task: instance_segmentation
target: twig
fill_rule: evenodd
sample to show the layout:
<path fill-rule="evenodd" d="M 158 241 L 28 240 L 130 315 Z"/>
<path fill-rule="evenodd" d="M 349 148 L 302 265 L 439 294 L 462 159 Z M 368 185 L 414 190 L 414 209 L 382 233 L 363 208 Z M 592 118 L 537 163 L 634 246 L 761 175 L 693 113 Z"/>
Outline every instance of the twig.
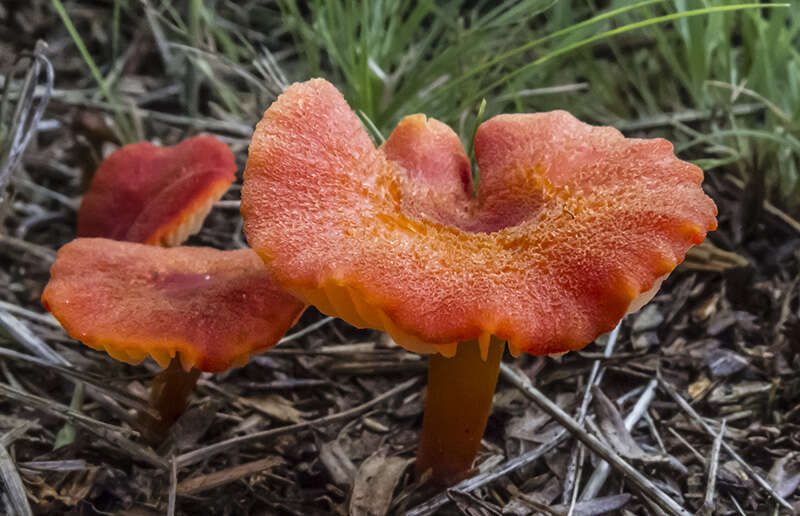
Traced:
<path fill-rule="evenodd" d="M 191 127 L 196 130 L 227 133 L 248 138 L 252 136 L 253 129 L 250 125 L 207 118 L 183 116 L 141 108 L 131 105 L 130 109 L 131 115 L 172 125 Z M 73 95 L 53 96 L 53 101 L 67 104 L 102 109 L 108 111 L 116 111 L 118 107 L 107 102 L 97 101 L 89 99 L 79 98 Z"/>
<path fill-rule="evenodd" d="M 0 436 L 0 446 L 6 447 L 11 445 L 14 441 L 23 436 L 31 429 L 39 426 L 37 420 L 28 420 L 16 425 L 10 430 Z"/>
<path fill-rule="evenodd" d="M 334 317 L 328 317 L 309 325 L 301 330 L 285 336 L 277 343 L 281 344 L 295 340 L 316 330 L 329 323 L 335 319 Z"/>
<path fill-rule="evenodd" d="M 682 444 L 689 450 L 703 467 L 707 467 L 707 462 L 700 452 L 695 448 L 682 436 L 675 430 L 670 427 L 667 430 Z"/>
<path fill-rule="evenodd" d="M 42 324 L 45 324 L 54 328 L 62 329 L 60 324 L 50 313 L 39 313 L 5 301 L 0 300 L 0 309 L 4 310 L 13 314 L 19 315 L 27 318 Z"/>
<path fill-rule="evenodd" d="M 181 496 L 188 496 L 203 492 L 235 481 L 250 475 L 261 472 L 279 465 L 284 464 L 284 460 L 276 456 L 268 456 L 261 459 L 250 462 L 212 473 L 187 479 L 181 482 L 177 487 L 177 494 Z"/>
<path fill-rule="evenodd" d="M 175 458 L 178 469 L 191 465 L 222 452 L 231 447 L 258 440 L 264 440 L 288 433 L 295 433 L 310 427 L 325 425 L 352 417 L 365 411 L 371 407 L 407 390 L 419 382 L 419 378 L 413 378 L 366 402 L 347 410 L 302 423 L 272 429 L 229 439 L 185 453 Z"/>
<path fill-rule="evenodd" d="M 240 209 L 241 201 L 239 200 L 221 200 L 214 203 L 213 207 L 216 208 L 223 209 L 238 210 Z"/>
<path fill-rule="evenodd" d="M 583 473 L 583 465 L 585 458 L 585 448 L 581 443 L 576 447 L 577 451 L 576 458 L 577 456 L 577 466 L 574 477 L 574 485 L 572 486 L 570 499 L 567 501 L 568 505 L 567 516 L 573 516 L 578 500 L 578 493 L 581 477 Z"/>
<path fill-rule="evenodd" d="M 108 403 L 116 404 L 115 400 L 125 401 L 126 405 L 139 411 L 152 413 L 153 409 L 139 399 L 123 390 L 104 385 L 95 377 L 71 368 L 71 364 L 37 336 L 22 322 L 0 307 L 0 323 L 21 345 L 30 350 L 41 358 L 29 356 L 4 348 L 0 348 L 0 355 L 19 360 L 23 360 L 53 369 L 61 374 L 71 381 L 81 380 L 92 386 L 86 390 L 90 396 L 107 406 L 113 406 Z M 122 410 L 120 416 L 129 420 L 130 415 Z"/>
<path fill-rule="evenodd" d="M 657 380 L 653 379 L 647 386 L 642 394 L 624 421 L 624 425 L 627 430 L 631 431 L 647 410 L 655 395 Z M 603 461 L 597 467 L 590 477 L 579 499 L 582 501 L 589 500 L 596 497 L 609 475 L 610 471 L 610 466 L 608 462 Z"/>
<path fill-rule="evenodd" d="M 92 394 L 95 399 L 100 395 L 106 395 L 115 400 L 122 401 L 129 407 L 141 412 L 152 411 L 152 408 L 146 403 L 136 396 L 124 390 L 115 387 L 109 384 L 108 379 L 72 368 L 55 364 L 47 360 L 24 354 L 2 347 L 0 347 L 0 357 L 3 357 L 26 362 L 50 369 L 60 374 L 73 383 L 84 382 L 92 386 L 93 393 Z M 155 415 L 155 411 L 151 414 Z"/>
<path fill-rule="evenodd" d="M 668 113 L 643 118 L 626 123 L 616 124 L 616 127 L 621 131 L 637 131 L 673 125 L 678 122 L 691 122 L 710 119 L 715 114 L 710 110 L 685 110 L 687 111 Z M 731 106 L 730 113 L 735 116 L 753 114 L 764 110 L 764 105 L 757 103 L 741 104 Z"/>
<path fill-rule="evenodd" d="M 38 194 L 54 200 L 60 203 L 73 211 L 77 211 L 80 205 L 80 199 L 75 198 L 71 198 L 42 186 L 34 182 L 24 178 L 19 177 L 12 180 L 15 186 L 24 188 Z"/>
<path fill-rule="evenodd" d="M 782 110 L 775 104 L 755 91 L 744 87 L 744 84 L 736 85 L 714 80 L 707 80 L 706 84 L 711 86 L 720 87 L 733 90 L 732 93 L 732 102 L 736 100 L 740 93 L 744 93 L 763 103 L 771 111 L 777 116 L 783 120 L 786 124 L 791 125 L 794 123 L 790 115 L 789 115 Z"/>
<path fill-rule="evenodd" d="M 0 445 L 0 478 L 8 496 L 10 514 L 16 514 L 19 516 L 32 516 L 33 513 L 28 502 L 26 492 L 22 480 L 12 459 L 4 446 Z"/>
<path fill-rule="evenodd" d="M 643 417 L 648 425 L 648 429 L 651 435 L 656 442 L 658 446 L 662 453 L 667 454 L 667 450 L 661 437 L 655 422 L 649 412 L 645 411 Z"/>
<path fill-rule="evenodd" d="M 48 413 L 61 419 L 72 421 L 108 442 L 125 451 L 131 456 L 164 470 L 168 470 L 169 464 L 162 458 L 156 455 L 153 451 L 138 444 L 126 438 L 123 434 L 132 432 L 119 427 L 114 426 L 89 417 L 62 404 L 54 401 L 18 391 L 0 382 L 0 395 L 19 401 L 28 406 Z"/>
<path fill-rule="evenodd" d="M 0 307 L 0 324 L 15 340 L 38 356 L 43 358 L 52 363 L 64 366 L 70 366 L 69 362 L 51 348 L 41 339 L 37 336 L 22 322 L 5 310 Z"/>
<path fill-rule="evenodd" d="M 175 511 L 177 492 L 177 469 L 174 454 L 170 460 L 170 481 L 168 497 L 167 516 L 175 516 Z"/>
<path fill-rule="evenodd" d="M 0 243 L 4 243 L 28 253 L 29 253 L 42 261 L 42 266 L 50 266 L 55 260 L 57 254 L 48 248 L 7 235 L 0 234 Z"/>
<path fill-rule="evenodd" d="M 768 492 L 775 500 L 794 514 L 794 510 L 793 506 L 777 493 L 771 485 L 767 482 L 729 445 L 722 440 L 722 447 L 728 453 L 739 463 L 752 479 Z M 677 392 L 673 386 L 666 382 L 662 377 L 658 378 L 660 384 L 666 391 L 681 407 L 684 411 L 688 413 L 698 426 L 710 435 L 716 437 L 716 433 L 712 429 L 699 415 L 689 403 Z"/>
<path fill-rule="evenodd" d="M 452 487 L 452 489 L 466 493 L 476 490 L 504 476 L 537 460 L 562 442 L 569 434 L 564 430 L 560 430 L 549 442 L 542 444 L 536 448 L 527 452 L 522 455 L 509 460 L 488 471 L 467 479 Z M 450 501 L 445 493 L 440 493 L 427 501 L 406 512 L 404 516 L 426 516 L 432 514 Z"/>
<path fill-rule="evenodd" d="M 622 321 L 621 320 L 609 335 L 602 359 L 596 359 L 593 364 L 589 379 L 586 384 L 582 401 L 577 416 L 577 423 L 583 425 L 590 404 L 592 399 L 592 387 L 600 384 L 606 368 L 601 368 L 602 362 L 611 357 L 621 328 Z M 583 457 L 583 448 L 580 444 L 572 450 L 565 477 L 562 498 L 562 502 L 571 505 L 567 516 L 572 516 L 574 505 L 577 500 L 577 491 L 579 482 L 578 469 L 578 460 Z"/>
<path fill-rule="evenodd" d="M 34 408 L 45 412 L 62 419 L 71 419 L 87 427 L 93 426 L 96 431 L 112 432 L 131 435 L 133 431 L 112 425 L 92 418 L 65 405 L 55 401 L 17 390 L 4 383 L 0 383 L 0 395 L 23 403 L 29 408 Z"/>
<path fill-rule="evenodd" d="M 33 55 L 23 55 L 21 59 L 29 58 L 31 63 L 22 85 L 14 112 L 9 123 L 6 142 L 0 142 L 0 202 L 5 198 L 3 194 L 11 178 L 13 173 L 30 141 L 37 131 L 39 123 L 52 93 L 54 74 L 52 65 L 45 55 L 47 44 L 42 41 L 37 41 Z M 9 101 L 9 97 L 13 76 L 13 71 L 6 79 L 0 102 L 0 124 L 3 121 L 6 107 Z M 37 88 L 37 82 L 43 82 L 44 86 L 43 91 Z M 38 103 L 34 106 L 34 102 L 38 97 Z"/>
<path fill-rule="evenodd" d="M 722 419 L 720 430 L 714 442 L 708 469 L 707 484 L 704 501 L 702 509 L 706 514 L 711 515 L 715 513 L 715 490 L 721 444 L 722 444 L 726 426 L 726 420 Z"/>
<path fill-rule="evenodd" d="M 731 495 L 729 495 L 729 499 L 730 498 L 738 513 L 742 516 L 747 516 L 740 505 L 736 499 L 736 498 Z"/>
<path fill-rule="evenodd" d="M 517 387 L 530 399 L 546 412 L 595 453 L 625 475 L 631 483 L 648 496 L 652 497 L 657 504 L 669 514 L 683 516 L 691 516 L 691 513 L 682 507 L 669 497 L 646 477 L 630 465 L 612 449 L 589 433 L 570 416 L 532 385 L 529 379 L 523 373 L 516 371 L 510 366 L 506 364 L 501 364 L 501 373 L 505 379 Z"/>

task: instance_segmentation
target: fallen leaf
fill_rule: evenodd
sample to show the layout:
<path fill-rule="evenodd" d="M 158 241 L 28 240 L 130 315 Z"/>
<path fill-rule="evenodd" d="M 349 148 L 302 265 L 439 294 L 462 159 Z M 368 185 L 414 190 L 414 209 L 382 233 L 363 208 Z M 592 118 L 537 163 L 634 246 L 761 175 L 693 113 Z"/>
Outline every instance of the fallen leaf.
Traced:
<path fill-rule="evenodd" d="M 610 445 L 622 456 L 629 459 L 642 461 L 647 463 L 668 465 L 684 473 L 687 469 L 675 459 L 667 455 L 656 453 L 648 453 L 639 446 L 626 428 L 622 417 L 614 404 L 600 388 L 594 386 L 593 391 L 594 396 L 592 401 L 597 415 L 597 425 Z"/>
<path fill-rule="evenodd" d="M 800 463 L 798 463 L 799 453 L 793 452 L 777 459 L 773 464 L 768 475 L 767 480 L 783 498 L 787 498 L 794 493 L 800 483 Z"/>
<path fill-rule="evenodd" d="M 392 499 L 393 493 L 410 460 L 399 457 L 389 457 L 385 455 L 385 449 L 380 449 L 365 460 L 359 468 L 353 486 L 349 508 L 351 516 L 382 516 L 386 514 Z"/>
<path fill-rule="evenodd" d="M 289 400 L 277 394 L 273 394 L 268 396 L 253 398 L 240 398 L 236 401 L 244 406 L 251 408 L 280 421 L 292 423 L 301 423 L 304 419 L 304 414 L 300 411 L 294 408 Z"/>

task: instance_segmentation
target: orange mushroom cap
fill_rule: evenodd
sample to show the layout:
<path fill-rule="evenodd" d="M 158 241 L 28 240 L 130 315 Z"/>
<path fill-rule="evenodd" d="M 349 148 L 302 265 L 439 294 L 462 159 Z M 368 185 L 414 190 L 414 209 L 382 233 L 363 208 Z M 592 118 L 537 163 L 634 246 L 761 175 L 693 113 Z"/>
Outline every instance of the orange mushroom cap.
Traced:
<path fill-rule="evenodd" d="M 78 237 L 101 237 L 157 245 L 177 245 L 199 230 L 212 205 L 223 195 L 235 178 L 236 166 L 234 157 L 226 145 L 211 135 L 191 137 L 172 147 L 158 147 L 148 142 L 126 145 L 113 153 L 101 163 L 94 176 L 89 191 L 84 197 L 78 213 Z"/>
<path fill-rule="evenodd" d="M 61 248 L 51 269 L 51 278 L 43 294 L 42 303 L 59 321 L 71 336 L 98 350 L 104 350 L 115 359 L 138 364 L 149 354 L 164 368 L 178 352 L 183 366 L 187 370 L 192 366 L 204 371 L 216 372 L 247 363 L 250 354 L 272 347 L 298 319 L 305 305 L 276 284 L 253 250 L 221 251 L 209 248 L 193 247 L 166 248 L 104 239 L 79 238 Z"/>
<path fill-rule="evenodd" d="M 508 341 L 513 348 L 536 354 L 557 353 L 581 347 L 615 326 L 634 300 L 680 263 L 689 247 L 700 242 L 716 227 L 716 206 L 701 190 L 702 170 L 674 157 L 672 145 L 664 140 L 625 139 L 615 128 L 587 126 L 565 112 L 497 116 L 480 125 L 473 143 L 481 177 L 476 199 L 463 175 L 465 155 L 456 135 L 442 124 L 416 115 L 403 120 L 381 149 L 376 149 L 341 95 L 331 84 L 319 79 L 291 86 L 266 112 L 252 139 L 241 195 L 246 238 L 281 284 L 324 312 L 359 326 L 386 330 L 399 343 L 412 350 L 453 354 L 458 343 L 476 338 L 487 347 L 491 334 Z"/>

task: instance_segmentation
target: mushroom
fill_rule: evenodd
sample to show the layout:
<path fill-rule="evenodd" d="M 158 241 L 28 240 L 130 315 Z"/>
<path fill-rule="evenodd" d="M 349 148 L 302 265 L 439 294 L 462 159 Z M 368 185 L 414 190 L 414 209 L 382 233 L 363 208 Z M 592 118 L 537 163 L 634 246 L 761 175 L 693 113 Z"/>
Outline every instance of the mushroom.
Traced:
<path fill-rule="evenodd" d="M 201 371 L 222 371 L 234 365 L 243 365 L 251 352 L 273 346 L 298 318 L 304 306 L 286 293 L 267 275 L 252 249 L 227 252 L 195 248 L 177 248 L 171 252 L 115 243 L 104 238 L 164 246 L 178 245 L 200 229 L 214 202 L 221 197 L 235 178 L 235 158 L 226 145 L 212 136 L 196 136 L 171 147 L 158 147 L 146 142 L 127 145 L 111 154 L 99 167 L 78 212 L 78 237 L 104 237 L 100 239 L 79 239 L 61 249 L 43 298 L 44 306 L 54 314 L 73 337 L 96 349 L 104 349 L 115 359 L 138 364 L 149 354 L 164 368 L 151 385 L 150 402 L 160 415 L 159 421 L 144 420 L 151 438 L 158 440 L 183 411 Z M 238 311 L 245 315 L 236 327 Z"/>
<path fill-rule="evenodd" d="M 158 377 L 151 392 L 151 403 L 162 416 L 154 434 L 163 433 L 181 413 L 200 371 L 217 372 L 246 364 L 250 355 L 273 346 L 298 319 L 306 306 L 275 283 L 257 255 L 250 249 L 223 251 L 202 247 L 185 247 L 166 248 L 99 238 L 78 238 L 60 249 L 42 298 L 45 308 L 53 314 L 72 337 L 123 362 L 137 364 L 150 355 L 165 371 Z"/>
<path fill-rule="evenodd" d="M 156 245 L 172 246 L 181 244 L 191 235 L 199 231 L 212 206 L 228 189 L 235 178 L 236 166 L 234 157 L 226 145 L 209 134 L 186 139 L 173 147 L 159 147 L 147 142 L 126 145 L 113 153 L 101 163 L 94 175 L 88 192 L 84 197 L 78 213 L 78 235 L 82 237 L 100 237 Z"/>
<path fill-rule="evenodd" d="M 318 79 L 290 86 L 265 113 L 252 139 L 241 193 L 246 238 L 280 284 L 323 312 L 358 326 L 384 330 L 406 349 L 431 354 L 427 398 L 417 464 L 419 474 L 432 470 L 432 481 L 446 486 L 465 477 L 477 452 L 488 416 L 506 340 L 512 354 L 546 355 L 579 349 L 616 325 L 631 307 L 653 294 L 658 282 L 681 262 L 687 250 L 716 227 L 716 206 L 701 190 L 702 170 L 674 157 L 672 145 L 664 140 L 625 139 L 615 128 L 587 126 L 564 111 L 497 116 L 480 125 L 473 143 L 480 173 L 477 197 L 473 196 L 467 158 L 455 133 L 444 124 L 417 114 L 403 120 L 383 146 L 377 150 L 340 93 L 328 82 Z"/>

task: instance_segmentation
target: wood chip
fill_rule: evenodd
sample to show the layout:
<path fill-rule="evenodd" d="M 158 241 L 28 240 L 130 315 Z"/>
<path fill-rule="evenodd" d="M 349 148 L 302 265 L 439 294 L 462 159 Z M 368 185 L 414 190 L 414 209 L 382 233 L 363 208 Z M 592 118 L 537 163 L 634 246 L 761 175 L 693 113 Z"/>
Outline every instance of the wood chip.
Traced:
<path fill-rule="evenodd" d="M 230 483 L 248 476 L 284 464 L 284 460 L 276 456 L 266 456 L 268 457 L 213 473 L 187 479 L 179 483 L 177 487 L 177 495 L 182 496 L 193 495 L 199 493 Z"/>

